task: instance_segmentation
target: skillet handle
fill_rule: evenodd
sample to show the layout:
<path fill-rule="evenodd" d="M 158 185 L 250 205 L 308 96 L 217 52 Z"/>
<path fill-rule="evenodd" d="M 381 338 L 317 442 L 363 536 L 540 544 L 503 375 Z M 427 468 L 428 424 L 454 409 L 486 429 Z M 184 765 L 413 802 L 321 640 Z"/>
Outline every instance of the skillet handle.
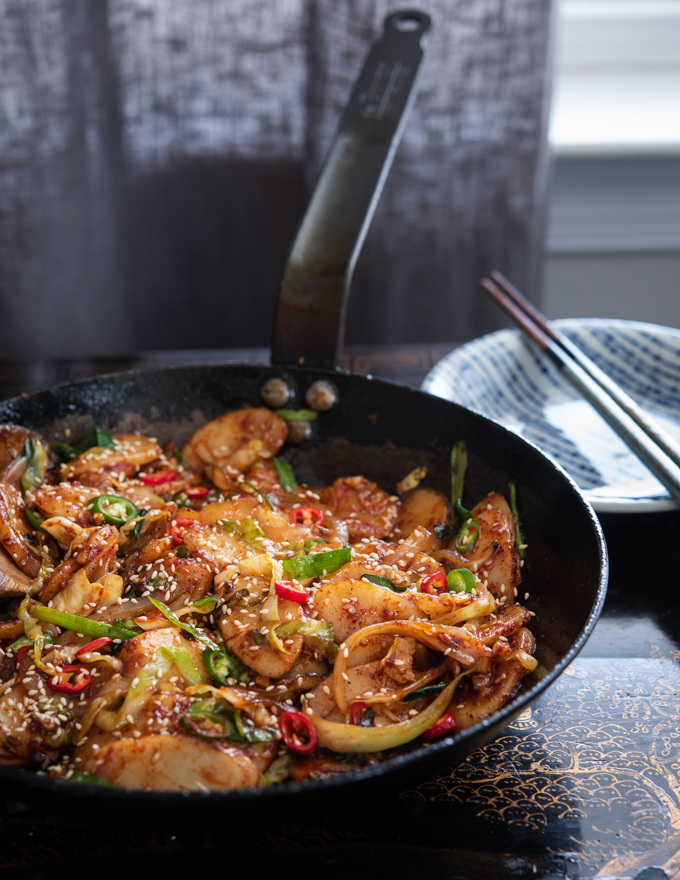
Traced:
<path fill-rule="evenodd" d="M 272 349 L 272 363 L 335 367 L 339 365 L 344 335 L 348 292 L 354 267 L 399 142 L 413 100 L 424 54 L 421 41 L 431 26 L 431 17 L 417 10 L 402 10 L 385 18 L 383 35 L 373 46 L 352 92 L 351 97 L 290 251 L 279 293 Z"/>

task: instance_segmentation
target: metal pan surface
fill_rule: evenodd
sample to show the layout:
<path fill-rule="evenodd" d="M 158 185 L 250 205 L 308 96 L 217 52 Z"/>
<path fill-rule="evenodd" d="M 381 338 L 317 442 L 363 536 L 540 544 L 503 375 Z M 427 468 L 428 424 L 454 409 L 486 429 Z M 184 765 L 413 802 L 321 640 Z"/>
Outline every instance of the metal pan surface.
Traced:
<path fill-rule="evenodd" d="M 272 375 L 285 377 L 301 401 L 308 386 L 319 377 L 331 380 L 338 390 L 338 405 L 315 420 L 312 438 L 287 454 L 300 480 L 320 484 L 338 476 L 361 473 L 388 490 L 412 468 L 425 463 L 429 470 L 426 483 L 448 494 L 450 445 L 463 439 L 470 455 L 465 497 L 475 501 L 491 490 L 506 491 L 510 480 L 516 484 L 528 550 L 522 589 L 530 595 L 524 604 L 536 614 L 531 627 L 537 639 L 537 659 L 547 674 L 526 678 L 517 696 L 500 711 L 477 726 L 432 745 L 423 746 L 374 766 L 329 779 L 283 784 L 267 788 L 205 794 L 116 790 L 75 785 L 16 768 L 0 768 L 0 780 L 8 796 L 49 809 L 82 814 L 92 809 L 117 814 L 124 803 L 126 811 L 197 818 L 219 809 L 240 820 L 280 818 L 292 799 L 296 816 L 316 807 L 340 809 L 384 795 L 387 786 L 405 786 L 445 763 L 457 763 L 494 737 L 545 690 L 579 652 L 594 627 L 605 596 L 608 566 L 605 542 L 596 515 L 565 472 L 533 446 L 497 424 L 458 405 L 403 386 L 334 371 L 296 367 L 218 366 L 210 365 L 130 371 L 62 385 L 0 403 L 0 421 L 20 424 L 43 432 L 49 440 L 61 438 L 67 426 L 76 438 L 96 423 L 107 430 L 149 430 L 159 440 L 184 441 L 201 423 L 237 406 L 261 404 L 260 388 Z"/>

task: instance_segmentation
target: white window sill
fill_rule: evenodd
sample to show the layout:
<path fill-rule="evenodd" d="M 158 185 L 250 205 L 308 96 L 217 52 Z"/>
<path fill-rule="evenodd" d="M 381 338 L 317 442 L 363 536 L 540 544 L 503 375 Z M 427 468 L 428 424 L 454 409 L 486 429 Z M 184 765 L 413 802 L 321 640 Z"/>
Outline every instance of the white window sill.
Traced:
<path fill-rule="evenodd" d="M 549 136 L 551 152 L 558 157 L 605 157 L 663 155 L 680 157 L 680 67 L 594 70 L 580 67 L 572 70 L 562 70 L 556 81 Z"/>

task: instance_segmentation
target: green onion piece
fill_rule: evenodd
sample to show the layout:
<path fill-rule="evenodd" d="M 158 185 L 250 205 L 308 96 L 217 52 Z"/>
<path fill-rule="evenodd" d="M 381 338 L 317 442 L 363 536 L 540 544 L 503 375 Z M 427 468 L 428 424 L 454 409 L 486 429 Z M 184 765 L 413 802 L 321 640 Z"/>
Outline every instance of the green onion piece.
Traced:
<path fill-rule="evenodd" d="M 51 443 L 51 449 L 58 455 L 65 460 L 69 460 L 75 457 L 76 454 L 73 447 L 69 444 L 57 441 Z"/>
<path fill-rule="evenodd" d="M 118 786 L 99 777 L 83 771 L 74 771 L 68 779 L 69 782 L 73 782 L 81 784 L 87 784 L 116 789 Z"/>
<path fill-rule="evenodd" d="M 290 466 L 286 460 L 275 457 L 273 459 L 281 486 L 285 492 L 293 492 L 298 486 L 298 484 L 294 474 Z"/>
<path fill-rule="evenodd" d="M 74 454 L 78 456 L 90 449 L 95 447 L 106 448 L 115 448 L 115 442 L 111 436 L 106 432 L 98 428 L 92 428 L 81 440 L 73 449 Z"/>
<path fill-rule="evenodd" d="M 456 546 L 459 551 L 464 554 L 470 553 L 474 547 L 480 534 L 480 525 L 477 520 L 470 518 L 463 523 L 456 539 Z"/>
<path fill-rule="evenodd" d="M 199 608 L 203 608 L 205 606 L 212 605 L 217 603 L 217 598 L 213 596 L 209 596 L 192 603 L 193 607 Z"/>
<path fill-rule="evenodd" d="M 159 648 L 158 652 L 172 660 L 179 670 L 185 681 L 188 686 L 195 686 L 201 682 L 201 677 L 197 668 L 186 649 L 177 647 L 164 647 Z"/>
<path fill-rule="evenodd" d="M 453 527 L 449 524 L 445 523 L 438 523 L 434 525 L 433 530 L 436 537 L 441 540 L 449 540 L 454 536 L 454 531 Z"/>
<path fill-rule="evenodd" d="M 432 684 L 411 692 L 402 698 L 404 702 L 412 701 L 440 693 L 446 686 L 446 682 L 439 682 L 441 683 Z"/>
<path fill-rule="evenodd" d="M 183 457 L 180 451 L 178 450 L 174 450 L 172 454 L 172 458 L 173 457 L 177 460 L 179 464 L 183 464 Z"/>
<path fill-rule="evenodd" d="M 204 666 L 207 672 L 217 681 L 223 685 L 227 684 L 227 679 L 230 678 L 240 681 L 246 680 L 248 676 L 248 670 L 240 661 L 226 650 L 224 648 L 213 651 L 205 649 L 202 656 Z"/>
<path fill-rule="evenodd" d="M 447 575 L 447 579 L 448 587 L 450 592 L 462 592 L 471 593 L 476 584 L 474 574 L 465 567 L 450 571 Z"/>
<path fill-rule="evenodd" d="M 390 588 L 393 592 L 401 593 L 406 592 L 407 588 L 395 585 L 393 581 L 387 578 L 380 576 L 369 574 L 364 574 L 361 576 L 361 580 L 365 580 L 374 584 Z"/>
<path fill-rule="evenodd" d="M 33 640 L 28 637 L 25 634 L 10 645 L 11 650 L 16 653 L 21 648 L 25 646 L 30 646 L 34 644 Z M 43 633 L 43 643 L 46 645 L 55 643 L 55 637 L 50 633 Z"/>
<path fill-rule="evenodd" d="M 25 510 L 26 517 L 29 523 L 35 530 L 40 531 L 47 534 L 41 527 L 46 518 L 36 511 L 31 510 L 27 507 Z"/>
<path fill-rule="evenodd" d="M 516 487 L 514 483 L 509 483 L 510 491 L 510 503 L 511 509 L 515 522 L 515 546 L 518 551 L 521 558 L 524 558 L 524 551 L 521 547 L 522 543 L 522 539 L 519 516 L 517 505 L 516 491 Z"/>
<path fill-rule="evenodd" d="M 260 775 L 260 785 L 265 786 L 279 783 L 287 779 L 289 775 L 290 753 L 286 753 L 276 758 L 269 766 L 266 772 Z"/>
<path fill-rule="evenodd" d="M 289 573 L 294 579 L 299 580 L 322 576 L 324 571 L 328 573 L 335 571 L 343 565 L 351 561 L 351 552 L 349 546 L 340 549 L 309 555 L 304 557 L 285 560 L 282 564 L 283 569 Z"/>
<path fill-rule="evenodd" d="M 314 421 L 318 416 L 318 412 L 310 409 L 302 409 L 298 410 L 286 409 L 279 409 L 274 412 L 281 418 L 286 421 Z"/>
<path fill-rule="evenodd" d="M 251 483 L 244 481 L 242 485 L 247 486 L 254 490 L 257 494 L 261 496 L 269 508 L 269 509 L 273 511 L 273 506 L 271 502 L 266 493 Z"/>
<path fill-rule="evenodd" d="M 30 492 L 35 490 L 43 481 L 48 464 L 48 458 L 46 450 L 40 441 L 32 438 L 26 438 L 24 446 L 24 452 L 26 460 L 26 467 L 20 481 L 22 487 L 25 492 Z"/>
<path fill-rule="evenodd" d="M 466 447 L 463 441 L 459 441 L 452 449 L 451 454 L 451 481 L 452 503 L 454 509 L 456 524 L 460 525 L 472 516 L 463 506 L 461 501 L 463 494 L 465 476 L 468 460 Z"/>
<path fill-rule="evenodd" d="M 256 727 L 253 721 L 238 710 L 234 710 L 234 716 L 237 730 L 242 740 L 251 743 L 266 742 L 270 742 L 276 739 L 276 734 L 273 729 Z"/>
<path fill-rule="evenodd" d="M 119 625 L 113 625 L 85 618 L 40 605 L 33 605 L 30 609 L 30 615 L 35 619 L 54 624 L 64 629 L 72 630 L 95 638 L 106 637 L 123 640 L 131 639 L 140 633 Z"/>
<path fill-rule="evenodd" d="M 182 621 L 171 611 L 169 607 L 159 600 L 149 596 L 149 601 L 172 623 L 176 626 L 182 629 L 194 637 L 203 647 L 214 651 L 219 650 L 218 645 L 206 635 L 191 625 Z"/>
<path fill-rule="evenodd" d="M 135 504 L 127 499 L 116 495 L 100 495 L 89 500 L 87 503 L 88 510 L 92 513 L 97 513 L 102 514 L 106 522 L 117 526 L 123 525 L 130 520 L 139 516 L 139 511 Z"/>
<path fill-rule="evenodd" d="M 179 558 L 185 558 L 189 556 L 189 553 L 184 543 L 175 549 L 175 555 Z"/>
<path fill-rule="evenodd" d="M 304 542 L 303 547 L 303 551 L 307 556 L 313 547 L 318 544 L 328 543 L 322 539 L 309 539 Z"/>

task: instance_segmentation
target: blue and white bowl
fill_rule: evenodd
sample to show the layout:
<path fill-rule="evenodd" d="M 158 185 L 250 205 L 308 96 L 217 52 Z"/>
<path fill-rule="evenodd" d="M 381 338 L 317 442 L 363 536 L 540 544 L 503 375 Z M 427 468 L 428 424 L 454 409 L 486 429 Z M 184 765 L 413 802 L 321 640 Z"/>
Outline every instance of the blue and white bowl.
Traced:
<path fill-rule="evenodd" d="M 422 385 L 423 390 L 461 404 L 491 418 L 536 444 L 566 468 L 597 512 L 646 512 L 676 509 L 677 503 L 588 403 L 573 389 L 549 360 L 517 330 L 502 330 L 475 340 L 448 354 L 429 372 Z M 680 331 L 673 328 L 631 321 L 600 319 L 564 319 L 553 322 L 676 438 L 680 441 Z"/>

